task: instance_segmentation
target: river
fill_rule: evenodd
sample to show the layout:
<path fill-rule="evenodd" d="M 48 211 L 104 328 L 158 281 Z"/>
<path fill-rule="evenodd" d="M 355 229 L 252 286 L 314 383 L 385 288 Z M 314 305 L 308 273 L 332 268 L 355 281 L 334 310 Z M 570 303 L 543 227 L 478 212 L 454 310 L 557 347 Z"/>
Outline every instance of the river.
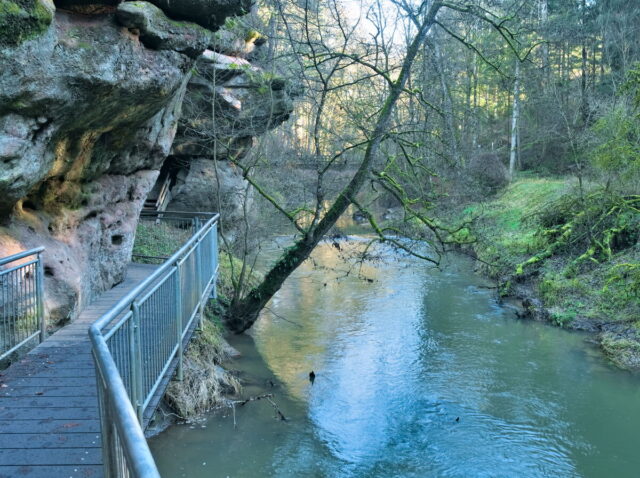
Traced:
<path fill-rule="evenodd" d="M 231 342 L 244 356 L 229 366 L 239 370 L 245 382 L 245 395 L 273 394 L 273 400 L 288 421 L 276 419 L 273 406 L 266 400 L 255 401 L 225 414 L 213 413 L 201 423 L 173 426 L 150 442 L 163 477 L 310 477 L 380 477 L 640 477 L 640 381 L 637 376 L 614 369 L 587 340 L 588 336 L 516 318 L 513 310 L 498 305 L 484 280 L 473 273 L 470 261 L 452 256 L 440 271 L 416 259 L 381 249 L 388 260 L 357 266 L 343 257 L 347 247 L 361 247 L 359 240 L 336 248 L 332 243 L 323 243 L 309 260 L 284 285 L 249 336 L 231 337 Z M 308 374 L 312 369 L 317 376 L 311 385 Z"/>

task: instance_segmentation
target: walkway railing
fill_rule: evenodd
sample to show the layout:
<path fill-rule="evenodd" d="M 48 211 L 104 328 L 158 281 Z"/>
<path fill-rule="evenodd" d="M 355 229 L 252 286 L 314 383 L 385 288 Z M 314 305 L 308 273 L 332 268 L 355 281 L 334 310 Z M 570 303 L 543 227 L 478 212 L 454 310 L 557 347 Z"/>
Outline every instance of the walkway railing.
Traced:
<path fill-rule="evenodd" d="M 44 248 L 41 247 L 0 259 L 0 360 L 3 360 L 33 340 L 38 337 L 41 343 L 46 335 L 46 326 L 44 318 L 43 293 L 43 267 L 41 257 Z"/>
<path fill-rule="evenodd" d="M 101 417 L 103 457 L 106 477 L 160 477 L 146 442 L 142 426 L 145 411 L 168 373 L 174 360 L 178 360 L 177 371 L 178 379 L 182 379 L 182 364 L 183 344 L 194 323 L 202 314 L 204 306 L 215 288 L 218 264 L 217 241 L 218 215 L 198 213 L 157 213 L 151 217 L 148 213 L 143 219 L 153 219 L 157 224 L 174 223 L 177 235 L 189 225 L 190 239 L 148 278 L 132 291 L 91 327 L 89 332 L 93 347 Z"/>

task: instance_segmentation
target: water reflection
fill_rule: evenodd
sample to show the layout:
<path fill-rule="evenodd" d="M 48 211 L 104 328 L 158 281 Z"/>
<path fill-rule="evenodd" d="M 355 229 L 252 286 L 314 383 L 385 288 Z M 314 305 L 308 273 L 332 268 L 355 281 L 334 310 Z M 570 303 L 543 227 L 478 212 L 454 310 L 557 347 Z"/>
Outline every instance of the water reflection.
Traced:
<path fill-rule="evenodd" d="M 204 428 L 175 427 L 151 443 L 165 476 L 296 477 L 636 477 L 640 461 L 635 450 L 640 428 L 638 379 L 610 367 L 584 343 L 584 337 L 540 324 L 515 320 L 511 312 L 498 306 L 465 261 L 455 259 L 442 271 L 431 269 L 416 260 L 396 255 L 388 262 L 351 269 L 343 263 L 338 250 L 328 242 L 314 254 L 315 266 L 309 261 L 286 283 L 255 328 L 255 348 L 249 336 L 233 339 L 245 356 L 238 364 L 248 379 L 247 393 L 261 393 L 266 380 L 274 379 L 282 385 L 273 390 L 279 406 L 290 419 L 286 424 L 273 419 L 273 409 L 263 403 L 237 410 L 235 429 L 232 417 L 211 417 Z M 310 369 L 318 374 L 313 387 L 307 378 Z"/>

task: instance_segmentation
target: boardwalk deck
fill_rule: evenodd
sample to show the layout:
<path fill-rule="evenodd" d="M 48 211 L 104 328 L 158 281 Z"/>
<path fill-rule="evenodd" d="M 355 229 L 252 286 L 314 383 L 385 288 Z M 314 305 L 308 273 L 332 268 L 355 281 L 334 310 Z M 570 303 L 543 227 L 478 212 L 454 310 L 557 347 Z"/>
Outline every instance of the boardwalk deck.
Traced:
<path fill-rule="evenodd" d="M 16 477 L 43 478 L 70 477 L 103 477 L 95 372 L 91 354 L 91 347 L 87 332 L 90 325 L 150 274 L 156 266 L 132 264 L 129 268 L 126 280 L 111 290 L 106 292 L 83 311 L 77 321 L 54 334 L 10 368 L 0 373 L 0 478 Z"/>

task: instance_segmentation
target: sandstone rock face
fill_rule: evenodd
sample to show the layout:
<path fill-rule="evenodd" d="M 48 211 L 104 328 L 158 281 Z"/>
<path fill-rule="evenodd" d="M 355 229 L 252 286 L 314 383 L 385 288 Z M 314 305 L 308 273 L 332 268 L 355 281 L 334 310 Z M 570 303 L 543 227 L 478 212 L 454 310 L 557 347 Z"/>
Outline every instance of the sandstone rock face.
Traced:
<path fill-rule="evenodd" d="M 77 310 L 98 293 L 122 280 L 131 253 L 133 236 L 141 207 L 171 147 L 192 60 L 179 52 L 149 50 L 128 30 L 117 24 L 113 15 L 83 16 L 57 12 L 51 27 L 39 37 L 12 48 L 0 48 L 0 215 L 3 219 L 0 235 L 0 256 L 12 254 L 16 240 L 22 249 L 44 245 L 48 307 L 53 321 L 73 318 Z"/>
<path fill-rule="evenodd" d="M 293 107 L 284 81 L 266 73 L 245 60 L 212 51 L 201 54 L 207 45 L 215 44 L 211 31 L 223 23 L 226 15 L 241 13 L 251 8 L 251 0 L 154 0 L 150 2 L 109 0 L 0 0 L 0 257 L 33 247 L 45 246 L 44 263 L 47 308 L 52 322 L 71 320 L 97 294 L 122 281 L 130 259 L 139 213 L 168 155 L 184 166 L 175 180 L 172 209 L 221 211 L 227 223 L 239 220 L 246 197 L 246 184 L 237 170 L 225 159 L 242 157 L 252 145 L 253 137 L 285 121 Z M 236 48 L 248 52 L 258 44 L 255 36 L 226 44 L 227 53 Z M 216 121 L 207 113 L 215 100 Z M 179 123 L 183 108 L 186 114 Z M 216 137 L 210 134 L 215 125 Z"/>
<path fill-rule="evenodd" d="M 147 46 L 152 49 L 177 51 L 196 59 L 208 46 L 212 32 L 196 24 L 185 22 L 177 22 L 169 19 L 162 10 L 147 2 L 129 2 L 121 3 L 117 9 L 117 18 L 121 24 L 131 29 L 137 29 L 140 33 L 140 39 Z"/>
<path fill-rule="evenodd" d="M 176 179 L 176 183 L 172 191 L 173 198 L 169 209 L 183 211 L 195 210 L 204 211 L 222 211 L 225 225 L 235 224 L 243 218 L 243 207 L 246 203 L 250 207 L 252 203 L 252 192 L 238 170 L 229 161 L 214 161 L 208 158 L 191 158 L 188 169 L 181 170 Z"/>
<path fill-rule="evenodd" d="M 197 62 L 197 71 L 188 84 L 187 97 L 177 137 L 173 146 L 173 154 L 178 157 L 207 156 L 213 158 L 223 160 L 231 156 L 240 157 L 251 147 L 251 138 L 262 134 L 280 124 L 288 118 L 293 109 L 292 98 L 283 80 L 252 65 L 247 60 L 227 56 L 207 50 Z M 211 105 L 211 101 L 215 101 L 215 122 Z"/>
<path fill-rule="evenodd" d="M 239 160 L 250 150 L 254 138 L 277 126 L 287 119 L 293 110 L 292 96 L 284 80 L 266 72 L 242 58 L 228 56 L 207 49 L 198 60 L 197 69 L 187 87 L 186 99 L 171 155 L 185 166 L 172 191 L 173 200 L 169 208 L 173 210 L 192 210 L 195 205 L 202 211 L 221 211 L 224 229 L 232 239 L 237 231 L 238 222 L 242 217 L 246 191 L 246 184 L 239 170 L 231 165 L 229 160 Z M 217 200 L 218 182 L 220 183 L 221 203 Z M 218 161 L 217 170 L 213 161 Z M 247 205 L 252 205 L 249 196 Z"/>
<path fill-rule="evenodd" d="M 247 14 L 251 9 L 255 0 L 149 0 L 164 11 L 169 16 L 176 19 L 189 21 L 197 23 L 204 27 L 214 31 L 224 24 L 227 17 Z"/>

